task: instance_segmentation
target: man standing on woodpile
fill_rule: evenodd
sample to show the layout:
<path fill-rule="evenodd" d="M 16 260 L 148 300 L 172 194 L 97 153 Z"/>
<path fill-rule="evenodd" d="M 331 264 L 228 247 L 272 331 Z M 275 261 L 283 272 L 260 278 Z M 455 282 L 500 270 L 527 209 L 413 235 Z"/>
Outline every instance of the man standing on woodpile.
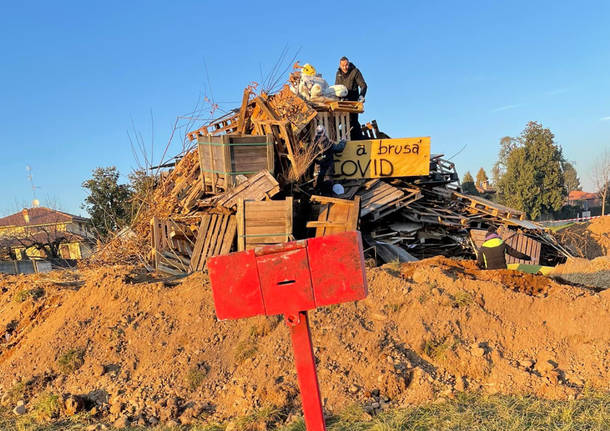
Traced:
<path fill-rule="evenodd" d="M 482 245 L 477 254 L 477 260 L 478 266 L 484 269 L 506 269 L 507 267 L 505 256 L 506 253 L 518 259 L 528 260 L 532 259 L 528 255 L 521 253 L 505 243 L 497 233 L 495 226 L 490 226 L 487 231 L 485 241 Z"/>
<path fill-rule="evenodd" d="M 348 93 L 345 99 L 349 101 L 355 101 L 364 102 L 367 89 L 367 85 L 360 71 L 345 56 L 340 59 L 339 67 L 336 76 L 335 85 L 343 85 L 347 88 Z M 350 136 L 351 140 L 357 140 L 362 139 L 362 134 L 361 127 L 358 121 L 358 113 L 350 113 L 350 123 L 351 129 Z"/>

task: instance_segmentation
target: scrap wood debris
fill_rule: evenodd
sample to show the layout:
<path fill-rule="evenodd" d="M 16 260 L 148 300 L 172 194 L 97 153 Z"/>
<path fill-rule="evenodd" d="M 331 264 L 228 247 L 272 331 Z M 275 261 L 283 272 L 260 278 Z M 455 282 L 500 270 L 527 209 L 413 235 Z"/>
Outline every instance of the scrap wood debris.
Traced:
<path fill-rule="evenodd" d="M 361 127 L 364 137 L 369 141 L 389 139 L 374 120 L 365 124 L 350 124 L 350 113 L 364 113 L 364 103 L 343 100 L 330 96 L 305 98 L 286 85 L 276 94 L 256 94 L 253 86 L 244 89 L 241 106 L 187 134 L 193 145 L 162 178 L 154 193 L 150 224 L 147 233 L 150 243 L 149 259 L 156 270 L 174 275 L 204 269 L 208 257 L 261 245 L 340 232 L 357 227 L 362 233 L 367 255 L 380 263 L 392 261 L 411 261 L 436 255 L 472 258 L 482 242 L 485 229 L 491 225 L 499 226 L 501 236 L 512 246 L 531 256 L 531 261 L 519 261 L 509 257 L 507 262 L 553 265 L 564 261 L 569 253 L 539 225 L 525 219 L 525 214 L 484 199 L 462 193 L 454 164 L 437 155 L 430 154 L 427 175 L 398 176 L 384 175 L 383 161 L 379 161 L 380 175 L 372 176 L 371 159 L 363 169 L 359 161 L 349 161 L 362 172 L 351 176 L 336 172 L 325 190 L 316 186 L 321 154 L 313 141 L 321 125 L 331 143 L 348 138 L 351 127 Z M 298 71 L 291 75 L 291 82 L 298 82 Z M 351 146 L 366 141 L 352 141 Z"/>

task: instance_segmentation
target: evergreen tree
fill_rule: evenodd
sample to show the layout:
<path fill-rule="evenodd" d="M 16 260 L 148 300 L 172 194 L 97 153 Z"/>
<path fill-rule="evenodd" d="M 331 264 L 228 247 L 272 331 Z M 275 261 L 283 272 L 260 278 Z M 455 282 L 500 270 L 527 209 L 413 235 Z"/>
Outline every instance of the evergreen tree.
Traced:
<path fill-rule="evenodd" d="M 495 187 L 500 182 L 501 178 L 505 173 L 509 154 L 516 148 L 520 145 L 518 139 L 508 136 L 504 136 L 500 141 L 500 148 L 497 161 L 492 169 L 492 180 Z"/>
<path fill-rule="evenodd" d="M 476 186 L 481 187 L 483 187 L 483 184 L 489 181 L 489 179 L 483 167 L 481 167 L 477 174 L 476 179 Z"/>
<path fill-rule="evenodd" d="M 475 186 L 473 177 L 472 176 L 468 170 L 464 175 L 461 186 L 462 186 L 462 191 L 467 194 L 473 195 L 477 195 L 478 194 Z"/>
<path fill-rule="evenodd" d="M 90 214 L 93 227 L 101 238 L 105 238 L 109 233 L 117 230 L 129 224 L 131 216 L 131 210 L 130 212 L 132 192 L 129 186 L 124 184 L 118 184 L 119 174 L 115 166 L 110 167 L 100 168 L 94 169 L 92 178 L 83 182 L 82 187 L 88 189 L 89 195 L 85 200 L 82 208 L 86 210 Z"/>
<path fill-rule="evenodd" d="M 499 181 L 498 190 L 501 194 L 502 203 L 525 212 L 531 219 L 535 219 L 544 214 L 556 211 L 562 206 L 566 195 L 562 165 L 562 155 L 561 148 L 554 143 L 554 136 L 550 130 L 535 122 L 529 122 L 519 138 L 519 144 L 510 151 L 506 160 L 506 171 Z"/>
<path fill-rule="evenodd" d="M 567 195 L 572 191 L 577 190 L 581 190 L 580 181 L 578 177 L 577 173 L 574 167 L 569 161 L 563 160 L 562 165 L 564 176 L 564 183 Z"/>

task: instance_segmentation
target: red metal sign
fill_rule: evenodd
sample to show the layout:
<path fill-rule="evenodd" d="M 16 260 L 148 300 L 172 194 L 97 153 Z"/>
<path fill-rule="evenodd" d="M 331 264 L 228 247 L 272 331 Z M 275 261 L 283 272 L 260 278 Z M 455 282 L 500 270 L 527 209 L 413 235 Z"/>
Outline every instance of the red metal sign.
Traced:
<path fill-rule="evenodd" d="M 367 288 L 361 237 L 359 232 L 348 232 L 340 234 L 293 242 L 210 258 L 208 266 L 213 292 L 217 317 L 221 319 L 237 319 L 262 314 L 271 315 L 284 313 L 286 323 L 291 329 L 293 348 L 306 425 L 309 431 L 324 431 L 325 426 L 307 315 L 306 311 L 317 307 L 364 299 L 367 294 Z"/>
<path fill-rule="evenodd" d="M 313 309 L 317 307 L 364 299 L 367 294 L 366 281 L 360 233 L 356 231 L 276 245 L 257 248 L 252 250 L 211 258 L 208 265 L 218 319 L 237 319 L 262 314 L 270 315 L 292 313 Z"/>

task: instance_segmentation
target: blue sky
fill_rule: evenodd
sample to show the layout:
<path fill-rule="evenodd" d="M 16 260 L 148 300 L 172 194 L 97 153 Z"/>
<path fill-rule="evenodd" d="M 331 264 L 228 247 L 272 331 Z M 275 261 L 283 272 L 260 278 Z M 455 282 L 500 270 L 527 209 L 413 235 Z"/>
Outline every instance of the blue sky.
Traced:
<path fill-rule="evenodd" d="M 474 176 L 481 166 L 490 174 L 502 136 L 518 136 L 529 120 L 536 120 L 552 130 L 567 159 L 573 161 L 585 190 L 592 190 L 591 167 L 598 155 L 610 146 L 610 1 L 559 2 L 555 1 L 406 2 L 212 2 L 200 1 L 0 2 L 0 7 L 0 145 L 2 152 L 0 215 L 7 215 L 29 204 L 33 196 L 26 166 L 30 166 L 39 201 L 66 211 L 85 215 L 80 206 L 86 195 L 81 185 L 96 167 L 115 165 L 124 177 L 138 165 L 127 134 L 141 136 L 147 156 L 158 162 L 169 141 L 168 155 L 179 153 L 189 120 L 181 119 L 170 142 L 177 116 L 190 116 L 198 108 L 192 128 L 198 128 L 209 115 L 204 96 L 228 110 L 239 105 L 243 88 L 252 81 L 263 82 L 281 56 L 311 63 L 331 82 L 341 56 L 346 55 L 360 68 L 369 86 L 363 120 L 377 119 L 381 129 L 393 137 L 431 136 L 432 151 L 453 158 L 461 178 L 468 169 Z"/>

